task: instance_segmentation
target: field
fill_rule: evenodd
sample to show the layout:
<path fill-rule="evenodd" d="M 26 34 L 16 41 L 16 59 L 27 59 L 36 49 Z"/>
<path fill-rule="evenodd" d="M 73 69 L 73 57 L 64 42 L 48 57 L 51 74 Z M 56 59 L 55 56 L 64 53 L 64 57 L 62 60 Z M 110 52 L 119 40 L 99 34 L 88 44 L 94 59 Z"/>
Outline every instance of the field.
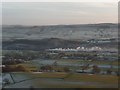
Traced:
<path fill-rule="evenodd" d="M 74 60 L 63 60 L 65 59 L 58 60 L 46 60 L 38 59 L 36 60 L 28 61 L 23 63 L 14 65 L 10 65 L 11 68 L 16 68 L 14 67 L 20 66 L 24 67 L 24 68 L 26 72 L 21 72 L 19 71 L 15 72 L 11 72 L 12 75 L 14 79 L 15 83 L 14 84 L 12 80 L 11 83 L 12 84 L 5 86 L 5 88 L 10 87 L 20 87 L 27 88 L 33 86 L 31 87 L 40 88 L 59 88 L 57 87 L 66 88 L 109 88 L 117 88 L 118 86 L 118 78 L 120 78 L 116 75 L 104 74 L 106 75 L 100 74 L 81 73 L 71 72 L 65 72 L 63 71 L 64 67 L 68 67 L 69 69 L 73 71 L 81 69 L 80 66 L 86 63 L 93 64 L 100 66 L 106 66 L 100 68 L 104 71 L 107 70 L 110 66 L 110 62 L 108 61 L 92 61 Z M 53 66 L 53 70 L 58 70 L 61 72 L 54 72 L 56 71 L 48 72 L 50 71 L 40 72 L 41 68 L 39 67 L 46 65 L 51 65 L 56 61 L 57 61 L 58 65 L 57 66 Z M 117 66 L 118 68 L 118 64 L 117 61 L 112 62 L 113 67 L 114 66 Z M 117 71 L 119 69 L 114 67 L 113 70 L 113 71 Z M 8 74 L 10 73 L 6 73 L 4 74 Z M 24 85 L 26 86 L 23 86 Z"/>
<path fill-rule="evenodd" d="M 86 74 L 70 73 L 54 72 L 38 73 L 22 73 L 24 72 L 20 73 L 21 72 L 17 73 L 12 73 L 12 74 L 15 78 L 14 78 L 17 82 L 13 84 L 11 84 L 8 86 L 6 87 L 17 87 L 19 84 L 19 87 L 24 84 L 26 84 L 26 86 L 31 86 L 39 88 L 55 88 L 59 87 L 64 88 L 91 88 L 95 87 L 93 88 L 99 88 L 97 87 L 102 88 L 100 87 L 104 88 L 108 88 L 106 87 L 113 88 L 117 88 L 118 86 L 118 76 L 108 75 L 98 75 Z M 17 75 L 22 77 L 22 79 L 23 79 L 23 76 L 27 76 L 27 79 L 24 78 L 24 80 L 19 80 L 21 79 L 17 80 L 18 78 L 15 77 L 17 76 Z"/>

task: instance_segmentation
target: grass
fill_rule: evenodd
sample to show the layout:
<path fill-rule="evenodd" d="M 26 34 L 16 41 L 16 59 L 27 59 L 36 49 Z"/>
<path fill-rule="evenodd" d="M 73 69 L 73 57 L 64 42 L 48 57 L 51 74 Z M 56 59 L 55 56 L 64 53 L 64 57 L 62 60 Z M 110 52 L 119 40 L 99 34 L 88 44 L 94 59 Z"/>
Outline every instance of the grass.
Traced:
<path fill-rule="evenodd" d="M 118 76 L 108 75 L 96 75 L 80 74 L 74 73 L 70 75 L 69 74 L 71 73 L 57 72 L 46 72 L 44 73 L 30 73 L 30 76 L 36 78 L 51 78 L 51 79 L 54 78 L 58 79 L 62 79 L 66 81 L 71 82 L 71 81 L 74 82 L 90 82 L 97 83 L 99 85 L 105 85 L 103 86 L 107 85 L 110 85 L 115 86 L 113 85 L 117 86 L 118 82 Z M 44 87 L 55 88 L 59 87 L 66 88 L 96 88 L 96 86 L 94 85 L 88 85 L 74 84 L 70 85 L 72 84 L 62 84 L 62 83 L 58 85 L 59 84 L 55 84 L 44 82 L 39 81 L 40 80 L 38 79 L 38 81 L 37 81 L 34 82 L 35 86 L 39 86 L 39 85 L 43 87 L 44 89 Z M 65 77 L 68 76 L 70 77 Z"/>
<path fill-rule="evenodd" d="M 84 75 L 78 74 L 73 74 L 69 77 L 64 79 L 67 80 L 77 81 L 81 81 L 94 82 L 107 83 L 111 84 L 112 82 L 112 84 L 116 83 L 117 85 L 118 81 L 118 77 L 117 76 L 109 75 L 94 75 L 82 74 Z"/>
<path fill-rule="evenodd" d="M 95 88 L 95 86 L 85 85 L 81 85 L 77 84 L 79 85 L 75 84 L 77 85 L 71 85 L 61 84 L 57 85 L 59 84 L 55 85 L 53 84 L 48 84 L 41 82 L 43 83 L 38 82 L 40 83 L 35 83 L 35 86 L 42 88 Z"/>
<path fill-rule="evenodd" d="M 78 60 L 78 59 L 76 60 L 74 59 L 75 60 L 71 59 L 63 60 L 65 59 L 60 59 L 61 62 L 67 62 L 76 64 L 80 63 L 81 64 L 87 63 L 92 64 L 103 65 L 107 65 L 111 64 L 110 61 L 104 61 L 106 60 L 102 61 L 96 60 L 97 61 L 86 60 L 88 61 L 84 60 Z M 118 65 L 118 61 L 114 61 L 113 60 L 112 65 Z M 59 61 L 59 60 L 58 59 L 58 61 Z"/>
<path fill-rule="evenodd" d="M 30 82 L 31 82 L 31 85 L 37 88 L 98 88 L 100 87 L 105 88 L 103 87 L 112 88 L 117 87 L 118 83 L 118 76 L 108 75 L 96 75 L 80 74 L 74 73 L 70 74 L 72 73 L 58 72 L 45 72 L 41 73 L 25 72 L 17 72 L 15 73 L 14 71 L 14 74 L 18 74 L 19 76 L 21 75 L 26 76 L 30 79 L 26 80 L 25 81 Z M 24 84 L 24 80 L 23 82 Z"/>
<path fill-rule="evenodd" d="M 68 73 L 60 72 L 46 72 L 42 73 L 38 74 L 40 73 L 31 73 L 32 76 L 38 78 L 64 78 L 67 74 Z"/>
<path fill-rule="evenodd" d="M 47 72 L 43 73 L 31 73 L 32 77 L 41 78 L 63 78 L 64 80 L 71 81 L 76 81 L 91 82 L 97 82 L 104 83 L 115 84 L 116 83 L 117 85 L 118 81 L 118 76 L 110 75 L 96 75 L 82 74 L 74 73 L 70 75 L 69 74 L 71 73 L 59 72 Z M 65 77 L 68 76 L 69 75 L 69 77 Z"/>

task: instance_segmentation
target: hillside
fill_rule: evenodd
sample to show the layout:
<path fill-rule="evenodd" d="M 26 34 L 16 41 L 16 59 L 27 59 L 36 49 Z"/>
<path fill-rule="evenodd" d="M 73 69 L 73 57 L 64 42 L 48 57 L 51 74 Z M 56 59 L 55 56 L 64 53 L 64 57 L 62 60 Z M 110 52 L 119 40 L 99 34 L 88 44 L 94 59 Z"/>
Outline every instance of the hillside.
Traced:
<path fill-rule="evenodd" d="M 4 25 L 3 24 L 2 31 L 3 40 L 20 39 L 27 39 L 32 40 L 48 38 L 54 38 L 71 39 L 82 40 L 91 39 L 96 38 L 94 39 L 101 38 L 116 38 L 118 35 L 118 31 L 117 31 L 118 29 L 117 24 L 103 23 L 101 24 L 89 24 L 73 25 L 62 25 L 40 26 L 24 26 L 16 25 L 12 25 L 8 26 Z"/>
<path fill-rule="evenodd" d="M 114 41 L 106 43 L 91 43 L 84 41 L 82 41 L 68 40 L 57 38 L 44 38 L 46 39 L 37 40 L 33 40 L 21 39 L 17 40 L 3 41 L 3 45 L 2 49 L 9 50 L 43 50 L 53 48 L 75 48 L 80 46 L 80 47 L 84 46 L 85 47 L 92 47 L 97 46 L 111 50 L 109 49 L 112 48 L 117 49 L 117 42 Z"/>

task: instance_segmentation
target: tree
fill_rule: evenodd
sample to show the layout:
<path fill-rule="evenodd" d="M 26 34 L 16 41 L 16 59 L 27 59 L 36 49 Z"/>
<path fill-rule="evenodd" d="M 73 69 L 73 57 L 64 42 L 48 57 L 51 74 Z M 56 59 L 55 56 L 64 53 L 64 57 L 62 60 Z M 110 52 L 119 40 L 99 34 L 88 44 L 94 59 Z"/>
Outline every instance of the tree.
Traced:
<path fill-rule="evenodd" d="M 53 64 L 53 66 L 57 66 L 58 64 L 56 60 Z"/>
<path fill-rule="evenodd" d="M 110 70 L 109 68 L 107 71 L 107 74 L 111 74 L 112 72 L 111 68 Z"/>
<path fill-rule="evenodd" d="M 95 73 L 100 73 L 101 70 L 100 69 L 97 65 L 93 65 L 93 68 L 92 73 L 97 74 Z"/>
<path fill-rule="evenodd" d="M 65 67 L 63 68 L 64 72 L 70 72 L 70 69 L 67 67 Z"/>
<path fill-rule="evenodd" d="M 15 70 L 16 71 L 26 71 L 26 68 L 24 66 L 20 65 L 16 67 Z"/>
<path fill-rule="evenodd" d="M 42 66 L 40 69 L 43 71 L 48 71 L 46 70 L 52 71 L 53 69 L 53 67 L 49 65 L 45 65 L 47 66 Z"/>
<path fill-rule="evenodd" d="M 46 69 L 45 66 L 41 66 L 40 70 L 41 69 L 43 71 L 47 70 Z"/>

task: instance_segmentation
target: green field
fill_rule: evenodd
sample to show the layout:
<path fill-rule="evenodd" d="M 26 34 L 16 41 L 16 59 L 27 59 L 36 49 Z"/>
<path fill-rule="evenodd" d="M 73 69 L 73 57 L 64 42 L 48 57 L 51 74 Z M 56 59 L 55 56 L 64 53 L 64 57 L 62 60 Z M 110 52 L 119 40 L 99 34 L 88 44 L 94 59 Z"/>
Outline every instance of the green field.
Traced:
<path fill-rule="evenodd" d="M 56 72 L 52 72 L 36 73 L 33 72 L 29 73 L 24 73 L 18 72 L 20 73 L 15 73 L 13 74 L 18 74 L 18 75 L 23 77 L 23 75 L 29 77 L 30 79 L 25 80 L 18 82 L 15 84 L 8 85 L 10 86 L 8 87 L 14 86 L 12 87 L 22 84 L 28 84 L 26 83 L 31 82 L 31 84 L 33 87 L 42 88 L 117 88 L 118 86 L 118 76 L 108 75 L 96 75 L 84 74 L 72 73 Z"/>

